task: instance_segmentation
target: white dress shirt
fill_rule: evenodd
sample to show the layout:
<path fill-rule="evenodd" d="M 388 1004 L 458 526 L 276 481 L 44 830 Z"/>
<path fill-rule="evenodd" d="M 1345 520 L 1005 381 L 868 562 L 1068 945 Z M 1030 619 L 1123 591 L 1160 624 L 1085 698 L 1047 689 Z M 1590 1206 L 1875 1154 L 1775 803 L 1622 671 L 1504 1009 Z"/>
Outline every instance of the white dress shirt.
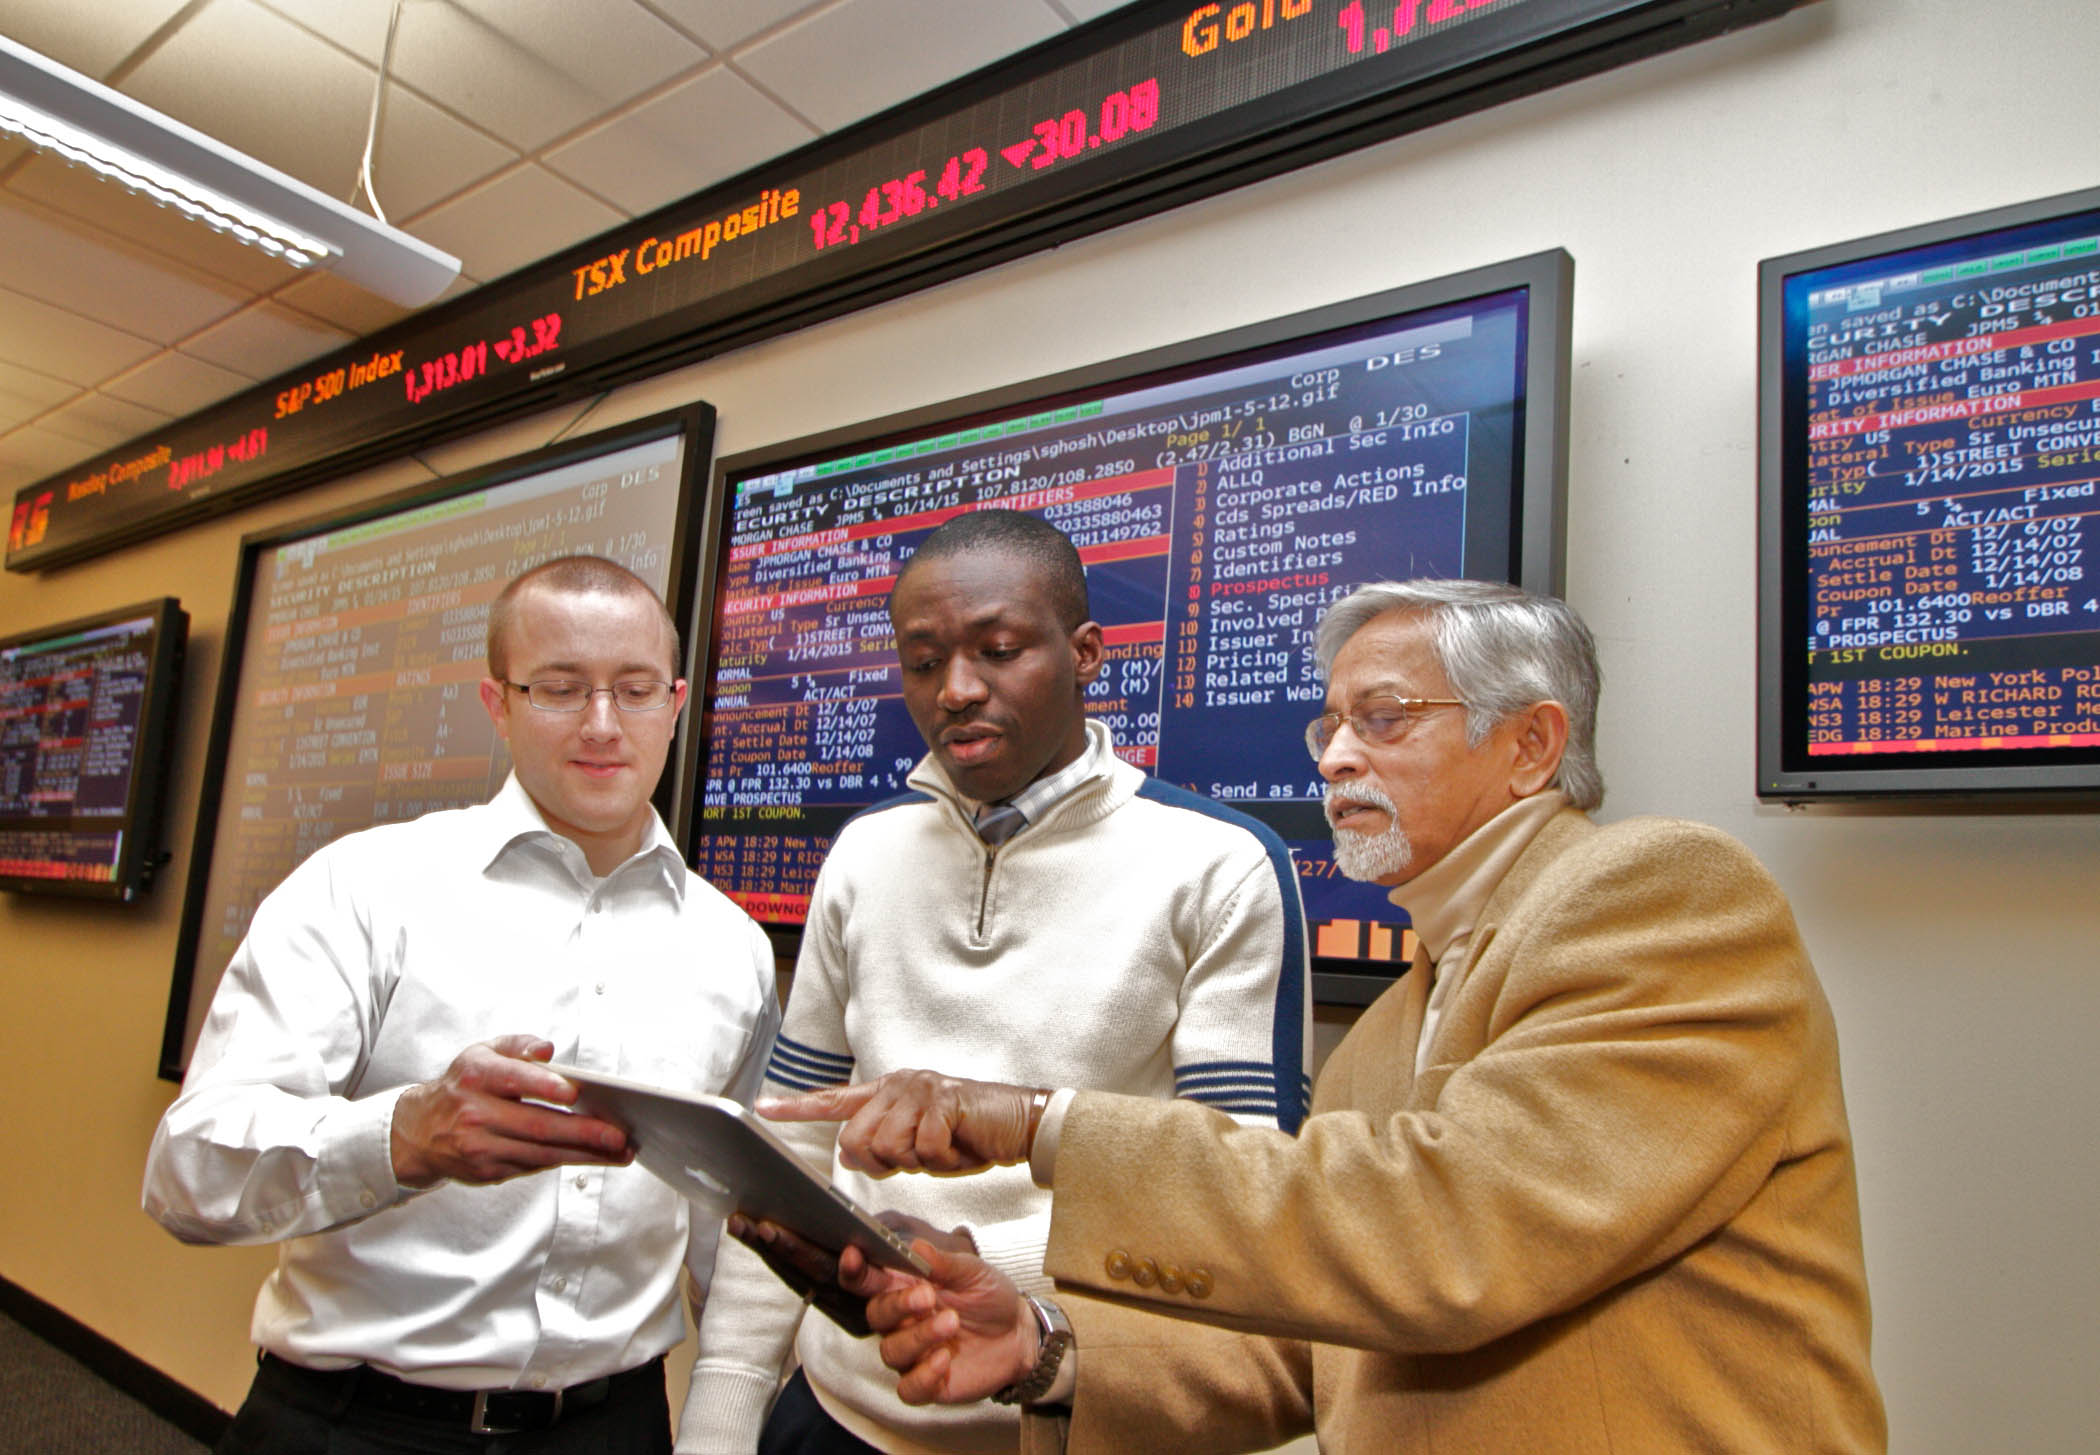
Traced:
<path fill-rule="evenodd" d="M 363 1362 L 418 1383 L 447 1388 L 556 1389 L 633 1367 L 669 1350 L 684 1336 L 676 1295 L 681 1264 L 706 1289 L 720 1222 L 688 1218 L 685 1201 L 640 1168 L 562 1167 L 492 1185 L 403 1189 L 393 1175 L 389 1126 L 403 1089 L 439 1076 L 463 1047 L 504 1033 L 525 1032 L 553 1041 L 556 1059 L 654 1084 L 749 1099 L 756 1091 L 778 1022 L 772 948 L 749 917 L 687 869 L 655 814 L 643 849 L 600 880 L 575 844 L 552 831 L 514 777 L 489 804 L 353 834 L 316 851 L 262 903 L 214 998 L 184 1089 L 158 1128 L 146 1167 L 145 1209 L 187 1242 L 283 1244 L 256 1303 L 255 1342 L 293 1363 L 326 1370 Z"/>

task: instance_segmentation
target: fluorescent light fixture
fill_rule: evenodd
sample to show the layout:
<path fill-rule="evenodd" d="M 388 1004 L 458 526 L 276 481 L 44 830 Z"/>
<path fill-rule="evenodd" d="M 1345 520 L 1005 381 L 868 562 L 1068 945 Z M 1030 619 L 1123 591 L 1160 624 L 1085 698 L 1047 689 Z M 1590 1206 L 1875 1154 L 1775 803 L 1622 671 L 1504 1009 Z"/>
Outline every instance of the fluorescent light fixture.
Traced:
<path fill-rule="evenodd" d="M 459 274 L 459 260 L 0 35 L 0 133 L 11 134 L 297 267 L 321 266 L 406 308 L 434 300 Z"/>

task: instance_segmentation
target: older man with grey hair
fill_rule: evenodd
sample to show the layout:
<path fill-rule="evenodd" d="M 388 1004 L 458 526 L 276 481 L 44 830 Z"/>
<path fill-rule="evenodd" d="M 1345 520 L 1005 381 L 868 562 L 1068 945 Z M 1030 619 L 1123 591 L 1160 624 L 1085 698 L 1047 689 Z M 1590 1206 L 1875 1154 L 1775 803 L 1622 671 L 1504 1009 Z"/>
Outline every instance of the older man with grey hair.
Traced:
<path fill-rule="evenodd" d="M 849 1119 L 840 1146 L 866 1168 L 949 1171 L 1022 1160 L 1055 1195 L 1048 1258 L 1058 1297 L 1026 1299 L 977 1260 L 930 1250 L 931 1281 L 848 1267 L 907 1399 L 953 1402 L 995 1395 L 1028 1405 L 1030 1448 L 1256 1450 L 1315 1428 L 1323 1451 L 1874 1451 L 1886 1446 L 1884 1414 L 1868 1360 L 1869 1322 L 1853 1165 L 1831 1016 L 1781 892 L 1739 842 L 1676 819 L 1589 820 L 1603 793 L 1592 746 L 1599 679 L 1591 635 L 1566 604 L 1489 582 L 1419 581 L 1363 587 L 1331 608 L 1317 634 L 1329 710 L 1306 728 L 1344 872 L 1391 887 L 1421 939 L 1418 962 L 1361 1017 L 1324 1068 L 1300 1135 L 1245 1129 L 1196 1104 L 969 1083 L 916 1072 L 771 1108 L 778 1115 Z"/>

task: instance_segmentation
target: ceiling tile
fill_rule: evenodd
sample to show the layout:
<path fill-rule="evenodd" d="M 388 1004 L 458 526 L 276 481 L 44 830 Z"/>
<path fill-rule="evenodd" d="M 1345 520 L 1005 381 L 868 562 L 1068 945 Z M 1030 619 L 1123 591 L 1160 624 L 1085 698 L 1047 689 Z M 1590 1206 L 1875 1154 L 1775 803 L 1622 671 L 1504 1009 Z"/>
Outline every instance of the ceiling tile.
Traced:
<path fill-rule="evenodd" d="M 351 341 L 349 334 L 272 302 L 257 303 L 230 319 L 182 342 L 181 352 L 255 379 L 269 378 L 292 369 L 322 353 Z"/>
<path fill-rule="evenodd" d="M 416 221 L 418 236 L 461 257 L 474 277 L 491 280 L 620 223 L 622 216 L 538 166 L 523 166 L 459 199 L 439 207 Z"/>
<path fill-rule="evenodd" d="M 708 60 L 707 52 L 629 0 L 603 0 L 584 6 L 569 0 L 453 0 L 450 4 L 409 6 L 404 12 L 393 55 L 393 75 L 520 150 L 530 151 L 624 104 L 628 99 Z"/>
<path fill-rule="evenodd" d="M 96 0 L 90 5 L 77 0 L 7 0 L 3 31 L 11 39 L 89 77 L 105 81 L 112 69 L 186 4 L 189 0 Z"/>
<path fill-rule="evenodd" d="M 1079 21 L 1083 22 L 1126 7 L 1131 0 L 1057 0 L 1057 4 Z"/>
<path fill-rule="evenodd" d="M 520 159 L 516 151 L 451 117 L 408 89 L 390 82 L 374 160 L 374 183 L 383 209 L 395 225 Z M 360 118 L 350 175 L 354 185 L 367 120 Z M 370 211 L 369 203 L 358 193 L 358 206 Z M 347 198 L 353 194 L 347 186 L 336 194 Z"/>
<path fill-rule="evenodd" d="M 837 129 L 1015 52 L 1066 28 L 1042 0 L 846 0 L 791 26 L 735 57 L 737 66 L 797 110 L 827 129 Z"/>
<path fill-rule="evenodd" d="M 0 359 L 83 386 L 93 384 L 150 356 L 158 349 L 153 342 L 54 307 L 0 284 Z"/>
<path fill-rule="evenodd" d="M 174 416 L 196 412 L 249 386 L 253 379 L 173 350 L 163 352 L 101 386 L 101 393 Z"/>
<path fill-rule="evenodd" d="M 37 424 L 55 435 L 76 440 L 95 451 L 111 449 L 166 423 L 171 415 L 90 391 L 42 417 Z"/>
<path fill-rule="evenodd" d="M 376 71 L 382 56 L 392 5 L 390 0 L 370 0 L 366 3 L 345 4 L 343 0 L 261 0 L 262 5 L 358 56 Z M 396 45 L 398 55 L 399 35 L 397 30 Z M 414 6 L 404 5 L 404 13 Z"/>
<path fill-rule="evenodd" d="M 795 15 L 825 7 L 831 0 L 652 0 L 656 8 L 679 25 L 718 50 L 738 45 L 752 36 Z"/>
<path fill-rule="evenodd" d="M 331 195 L 343 195 L 355 180 L 375 77 L 372 69 L 249 0 L 216 0 L 183 26 L 127 79 L 126 94 Z"/>
<path fill-rule="evenodd" d="M 334 197 L 349 197 L 357 181 L 376 71 L 251 0 L 217 0 L 156 51 L 127 82 L 128 94 Z M 467 186 L 476 178 L 513 160 L 514 154 L 399 87 L 389 87 L 374 181 L 390 216 L 408 215 Z"/>
<path fill-rule="evenodd" d="M 543 165 L 636 215 L 691 194 L 813 139 L 811 130 L 724 67 L 712 68 L 654 101 L 547 154 Z"/>
<path fill-rule="evenodd" d="M 0 428 L 34 417 L 70 398 L 80 390 L 78 385 L 17 364 L 0 362 L 0 414 L 7 416 Z"/>
<path fill-rule="evenodd" d="M 27 204 L 0 208 L 0 258 L 6 258 L 6 282 L 21 292 L 87 317 L 166 344 L 235 311 L 245 300 L 245 292 L 231 284 L 196 273 L 69 216 Z"/>
<path fill-rule="evenodd" d="M 42 415 L 49 406 L 9 395 L 4 389 L 0 389 L 0 434 L 14 428 Z"/>
<path fill-rule="evenodd" d="M 311 272 L 273 293 L 273 299 L 360 337 L 374 333 L 413 312 L 326 271 Z"/>
<path fill-rule="evenodd" d="M 299 270 L 213 230 L 182 218 L 140 196 L 53 157 L 39 156 L 8 181 L 6 193 L 28 198 L 122 238 L 132 239 L 157 254 L 253 292 L 267 291 L 296 276 Z"/>

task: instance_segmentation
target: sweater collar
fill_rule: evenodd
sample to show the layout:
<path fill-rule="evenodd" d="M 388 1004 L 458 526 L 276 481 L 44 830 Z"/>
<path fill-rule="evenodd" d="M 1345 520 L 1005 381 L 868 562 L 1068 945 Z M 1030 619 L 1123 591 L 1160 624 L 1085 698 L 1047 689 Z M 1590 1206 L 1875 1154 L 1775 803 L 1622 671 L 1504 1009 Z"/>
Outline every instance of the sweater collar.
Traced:
<path fill-rule="evenodd" d="M 1436 863 L 1390 893 L 1389 898 L 1406 909 L 1412 925 L 1431 962 L 1441 964 L 1452 944 L 1467 942 L 1491 896 L 1542 828 L 1568 803 L 1559 789 L 1548 789 L 1516 801 L 1475 830 Z"/>
<path fill-rule="evenodd" d="M 1136 790 L 1134 782 L 1122 785 L 1121 791 L 1112 792 L 1126 775 L 1142 781 L 1142 772 L 1118 761 L 1110 729 L 1091 718 L 1084 724 L 1087 741 L 1085 749 L 1071 764 L 1026 786 L 1010 800 L 1024 812 L 1031 830 L 1049 822 L 1085 814 L 1084 804 L 1097 803 L 1103 813 Z M 919 761 L 906 781 L 908 786 L 927 793 L 952 807 L 966 824 L 973 823 L 980 803 L 957 790 L 937 760 L 930 752 Z M 1103 793 L 1108 793 L 1110 802 L 1101 803 Z"/>

